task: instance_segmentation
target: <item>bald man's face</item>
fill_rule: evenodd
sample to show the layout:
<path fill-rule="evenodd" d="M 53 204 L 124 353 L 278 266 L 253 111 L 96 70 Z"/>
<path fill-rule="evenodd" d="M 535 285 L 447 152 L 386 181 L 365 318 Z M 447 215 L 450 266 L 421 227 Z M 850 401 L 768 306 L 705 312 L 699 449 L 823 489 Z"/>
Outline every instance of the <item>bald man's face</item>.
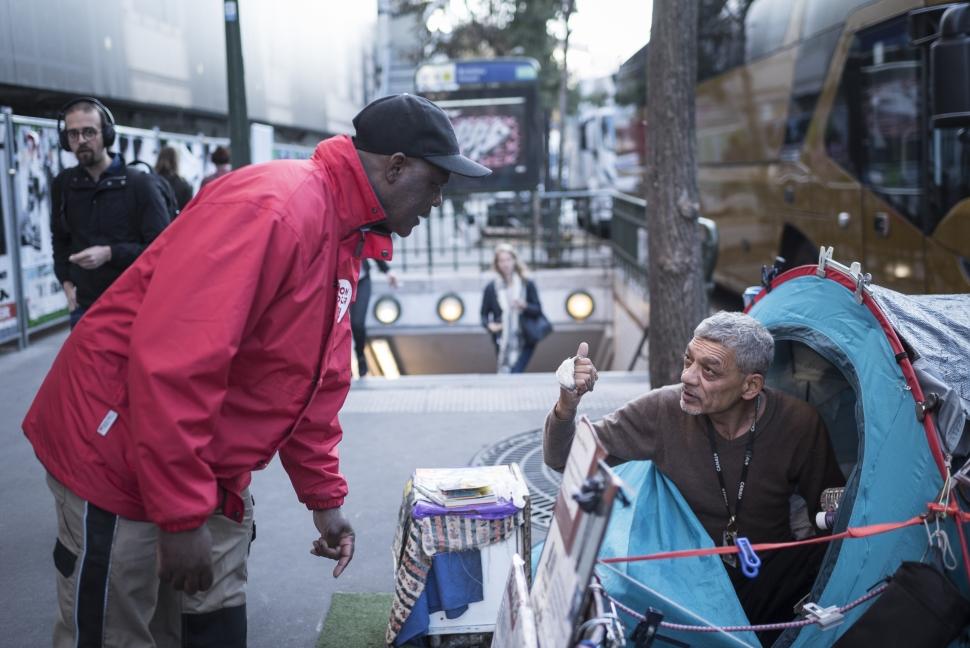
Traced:
<path fill-rule="evenodd" d="M 392 232 L 406 238 L 420 222 L 420 218 L 429 216 L 432 207 L 441 206 L 443 188 L 450 178 L 450 173 L 419 158 L 408 157 L 400 153 L 386 157 L 377 178 L 372 178 L 372 184 L 384 208 L 387 217 L 383 224 Z"/>

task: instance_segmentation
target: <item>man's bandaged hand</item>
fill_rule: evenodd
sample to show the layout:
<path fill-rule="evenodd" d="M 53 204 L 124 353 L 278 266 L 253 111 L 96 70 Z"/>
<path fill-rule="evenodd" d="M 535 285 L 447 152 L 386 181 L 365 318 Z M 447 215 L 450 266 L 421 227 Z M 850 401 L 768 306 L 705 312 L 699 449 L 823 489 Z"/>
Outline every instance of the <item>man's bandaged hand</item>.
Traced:
<path fill-rule="evenodd" d="M 561 387 L 571 392 L 575 392 L 576 388 L 575 375 L 575 366 L 576 356 L 565 359 L 556 371 L 556 376 Z"/>
<path fill-rule="evenodd" d="M 592 362 L 588 357 L 588 345 L 585 341 L 579 344 L 576 356 L 565 359 L 555 373 L 562 389 L 560 403 L 570 409 L 574 409 L 583 395 L 593 390 L 596 381 L 598 377 L 597 372 Z"/>

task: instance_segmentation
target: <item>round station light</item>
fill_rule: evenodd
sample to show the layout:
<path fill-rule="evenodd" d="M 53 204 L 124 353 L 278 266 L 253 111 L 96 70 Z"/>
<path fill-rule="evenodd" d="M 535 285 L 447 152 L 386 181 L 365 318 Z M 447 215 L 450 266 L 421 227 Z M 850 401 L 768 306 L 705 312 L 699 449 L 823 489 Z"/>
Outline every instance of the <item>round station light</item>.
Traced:
<path fill-rule="evenodd" d="M 457 294 L 449 293 L 440 298 L 437 304 L 437 313 L 440 319 L 449 324 L 456 322 L 461 319 L 464 313 L 464 303 Z"/>
<path fill-rule="evenodd" d="M 388 325 L 395 323 L 399 318 L 401 314 L 401 307 L 399 302 L 392 296 L 386 295 L 379 298 L 376 302 L 373 309 L 373 315 L 381 324 Z"/>
<path fill-rule="evenodd" d="M 581 290 L 572 292 L 567 298 L 565 306 L 567 312 L 570 317 L 577 321 L 581 321 L 585 320 L 591 316 L 595 309 L 595 303 L 593 298 L 588 292 Z"/>

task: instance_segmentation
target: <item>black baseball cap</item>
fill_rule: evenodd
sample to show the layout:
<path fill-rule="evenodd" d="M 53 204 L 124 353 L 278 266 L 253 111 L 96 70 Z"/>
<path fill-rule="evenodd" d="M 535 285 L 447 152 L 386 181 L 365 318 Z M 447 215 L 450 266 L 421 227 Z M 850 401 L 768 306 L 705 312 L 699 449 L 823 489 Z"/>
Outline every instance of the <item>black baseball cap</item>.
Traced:
<path fill-rule="evenodd" d="M 453 126 L 443 110 L 425 98 L 405 93 L 380 98 L 370 103 L 354 117 L 353 122 L 356 132 L 354 143 L 359 150 L 382 155 L 390 155 L 400 152 L 410 157 L 420 158 L 449 172 L 468 177 L 483 177 L 491 174 L 491 170 L 461 154 Z"/>

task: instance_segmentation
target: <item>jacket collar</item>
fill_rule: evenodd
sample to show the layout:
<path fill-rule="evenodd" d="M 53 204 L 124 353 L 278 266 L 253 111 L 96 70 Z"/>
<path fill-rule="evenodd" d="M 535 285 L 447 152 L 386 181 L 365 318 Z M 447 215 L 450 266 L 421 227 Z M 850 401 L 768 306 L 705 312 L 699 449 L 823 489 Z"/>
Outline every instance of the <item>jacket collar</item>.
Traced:
<path fill-rule="evenodd" d="M 84 181 L 91 185 L 98 185 L 104 180 L 111 178 L 125 178 L 127 166 L 122 156 L 118 153 L 109 154 L 112 160 L 97 180 L 92 179 L 85 169 L 79 164 L 71 168 L 75 177 L 74 184 L 77 184 L 79 180 Z M 123 182 L 120 186 L 124 186 Z"/>
<path fill-rule="evenodd" d="M 319 142 L 313 154 L 312 161 L 327 171 L 327 189 L 332 191 L 339 206 L 337 217 L 341 221 L 343 237 L 356 230 L 370 226 L 385 219 L 386 215 L 367 177 L 351 139 L 347 136 L 338 136 Z"/>

